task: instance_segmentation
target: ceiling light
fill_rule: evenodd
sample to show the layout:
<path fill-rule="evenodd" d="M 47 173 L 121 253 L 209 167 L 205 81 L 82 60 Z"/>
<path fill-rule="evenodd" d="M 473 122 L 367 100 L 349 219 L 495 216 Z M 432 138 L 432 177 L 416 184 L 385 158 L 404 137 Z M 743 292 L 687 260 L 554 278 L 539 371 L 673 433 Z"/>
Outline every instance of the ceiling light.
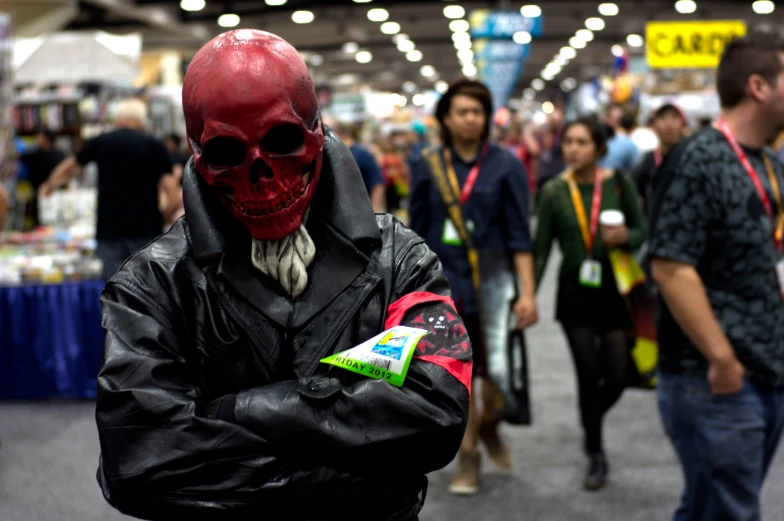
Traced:
<path fill-rule="evenodd" d="M 313 55 L 310 59 L 311 64 L 315 66 L 319 66 L 323 64 L 324 62 L 324 57 L 321 55 L 315 54 L 317 55 Z"/>
<path fill-rule="evenodd" d="M 444 17 L 451 19 L 459 19 L 465 17 L 465 10 L 461 5 L 448 5 L 444 7 L 443 11 Z"/>
<path fill-rule="evenodd" d="M 566 91 L 568 91 L 572 90 L 576 87 L 577 83 L 575 79 L 573 78 L 565 78 L 561 83 L 561 88 Z"/>
<path fill-rule="evenodd" d="M 467 64 L 462 67 L 462 73 L 466 76 L 467 76 L 471 77 L 476 75 L 477 71 L 476 67 L 472 64 Z"/>
<path fill-rule="evenodd" d="M 542 104 L 542 111 L 546 114 L 551 114 L 554 110 L 554 106 L 552 102 L 548 101 L 547 101 Z"/>
<path fill-rule="evenodd" d="M 454 47 L 458 50 L 464 50 L 471 49 L 473 43 L 469 40 L 463 40 L 461 41 L 455 42 Z"/>
<path fill-rule="evenodd" d="M 592 31 L 602 31 L 605 27 L 605 22 L 601 18 L 595 17 L 591 17 L 586 20 L 585 24 L 586 28 Z"/>
<path fill-rule="evenodd" d="M 359 45 L 355 42 L 346 42 L 342 47 L 342 52 L 346 53 L 347 54 L 352 54 L 356 53 L 359 49 Z"/>
<path fill-rule="evenodd" d="M 370 21 L 377 22 L 382 22 L 386 21 L 389 17 L 388 11 L 382 8 L 373 8 L 368 11 L 367 16 Z"/>
<path fill-rule="evenodd" d="M 431 77 L 436 75 L 436 71 L 434 67 L 430 65 L 425 65 L 420 68 L 420 74 L 426 77 Z"/>
<path fill-rule="evenodd" d="M 540 73 L 541 78 L 547 81 L 551 81 L 555 76 L 555 75 L 548 71 L 542 71 L 541 75 Z"/>
<path fill-rule="evenodd" d="M 454 32 L 466 32 L 470 30 L 470 25 L 468 21 L 460 19 L 456 19 L 451 21 L 449 25 L 449 29 Z"/>
<path fill-rule="evenodd" d="M 442 94 L 446 92 L 448 90 L 449 86 L 446 81 L 439 81 L 435 83 L 434 87 L 436 91 Z"/>
<path fill-rule="evenodd" d="M 410 93 L 415 91 L 418 89 L 417 88 L 416 84 L 410 81 L 408 81 L 403 84 L 403 90 Z"/>
<path fill-rule="evenodd" d="M 622 46 L 617 44 L 613 45 L 611 51 L 614 56 L 618 57 L 622 57 L 624 54 L 624 50 Z"/>
<path fill-rule="evenodd" d="M 525 31 L 519 31 L 513 34 L 513 38 L 514 42 L 521 45 L 530 43 L 532 39 L 531 34 Z"/>
<path fill-rule="evenodd" d="M 395 35 L 394 35 L 392 39 L 394 43 L 398 44 L 401 41 L 405 40 L 409 40 L 409 36 L 407 34 L 403 33 L 399 33 Z"/>
<path fill-rule="evenodd" d="M 466 32 L 454 32 L 451 37 L 453 42 L 458 43 L 456 42 L 466 41 L 470 42 L 471 40 L 470 34 Z"/>
<path fill-rule="evenodd" d="M 399 107 L 404 107 L 407 103 L 407 101 L 406 97 L 399 94 L 393 94 L 393 103 Z"/>
<path fill-rule="evenodd" d="M 614 3 L 603 3 L 598 6 L 599 13 L 603 16 L 616 16 L 619 12 L 619 7 Z"/>
<path fill-rule="evenodd" d="M 404 52 L 405 53 L 413 51 L 415 49 L 415 45 L 413 41 L 409 40 L 402 40 L 397 43 L 397 48 L 400 52 Z"/>
<path fill-rule="evenodd" d="M 570 60 L 576 57 L 576 52 L 574 48 L 570 47 L 562 47 L 559 52 L 560 55 L 565 58 Z"/>
<path fill-rule="evenodd" d="M 695 12 L 697 8 L 696 2 L 692 0 L 679 0 L 675 3 L 674 7 L 677 12 L 681 14 L 690 14 Z"/>
<path fill-rule="evenodd" d="M 240 22 L 240 17 L 235 14 L 228 13 L 221 15 L 218 19 L 218 26 L 226 28 L 236 27 Z"/>
<path fill-rule="evenodd" d="M 355 60 L 360 63 L 368 63 L 373 60 L 371 59 L 373 58 L 372 54 L 368 51 L 358 51 L 355 56 Z"/>
<path fill-rule="evenodd" d="M 631 34 L 626 37 L 627 44 L 631 47 L 642 47 L 644 44 L 644 40 L 642 36 L 637 34 Z"/>
<path fill-rule="evenodd" d="M 773 1 L 767 0 L 757 0 L 752 4 L 752 8 L 755 13 L 760 15 L 767 14 L 771 14 L 775 9 L 775 5 Z"/>
<path fill-rule="evenodd" d="M 181 0 L 180 5 L 181 9 L 185 11 L 193 12 L 203 10 L 206 4 L 204 0 Z"/>
<path fill-rule="evenodd" d="M 562 67 L 556 64 L 551 64 L 547 65 L 545 70 L 548 72 L 555 74 L 553 75 L 557 75 L 562 71 Z"/>
<path fill-rule="evenodd" d="M 528 88 L 530 89 L 525 89 L 524 93 L 523 94 L 524 99 L 528 100 L 532 100 L 536 97 L 536 92 L 532 89 Z"/>
<path fill-rule="evenodd" d="M 465 49 L 457 52 L 458 59 L 462 61 L 469 61 L 473 60 L 474 56 L 473 50 L 469 49 Z"/>
<path fill-rule="evenodd" d="M 538 91 L 543 89 L 545 85 L 544 81 L 542 79 L 536 78 L 538 79 L 534 79 L 531 83 L 531 86 L 533 89 Z"/>
<path fill-rule="evenodd" d="M 526 5 L 522 7 L 520 11 L 523 16 L 529 18 L 534 18 L 538 17 L 543 13 L 540 7 L 536 5 Z"/>
<path fill-rule="evenodd" d="M 423 94 L 415 94 L 412 99 L 414 105 L 416 106 L 420 106 L 424 105 L 425 101 L 425 98 Z"/>
<path fill-rule="evenodd" d="M 569 39 L 569 45 L 574 48 L 577 49 L 581 49 L 585 48 L 587 44 L 586 43 L 585 41 L 575 36 Z"/>
<path fill-rule="evenodd" d="M 380 27 L 381 32 L 384 34 L 393 35 L 399 33 L 402 27 L 397 22 L 389 21 L 383 23 Z"/>
<path fill-rule="evenodd" d="M 287 0 L 265 0 L 265 3 L 270 6 L 281 6 L 286 4 Z"/>
<path fill-rule="evenodd" d="M 421 51 L 417 50 L 411 50 L 413 51 L 409 51 L 406 55 L 406 59 L 409 61 L 414 62 L 418 62 L 422 60 L 423 59 L 423 55 Z"/>
<path fill-rule="evenodd" d="M 300 10 L 292 13 L 292 21 L 297 24 L 307 24 L 313 22 L 315 18 L 314 14 L 310 11 L 304 10 Z"/>
<path fill-rule="evenodd" d="M 569 59 L 564 57 L 559 54 L 554 57 L 553 62 L 561 66 L 564 66 L 569 63 Z"/>
<path fill-rule="evenodd" d="M 358 3 L 360 4 L 365 3 L 369 3 L 373 0 L 353 0 L 354 3 Z"/>
<path fill-rule="evenodd" d="M 577 31 L 576 30 L 575 36 L 586 42 L 590 42 L 594 39 L 594 35 L 592 31 L 588 29 L 581 29 Z"/>

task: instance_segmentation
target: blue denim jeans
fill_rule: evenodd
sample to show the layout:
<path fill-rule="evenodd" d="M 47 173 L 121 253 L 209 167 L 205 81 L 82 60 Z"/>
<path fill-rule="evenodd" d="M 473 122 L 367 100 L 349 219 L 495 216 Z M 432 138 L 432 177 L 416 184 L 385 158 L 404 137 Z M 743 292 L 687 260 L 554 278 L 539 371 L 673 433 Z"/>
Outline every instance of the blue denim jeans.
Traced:
<path fill-rule="evenodd" d="M 665 429 L 675 449 L 683 469 L 685 485 L 681 503 L 674 515 L 674 521 L 761 521 L 759 496 L 765 477 L 784 429 L 784 389 L 766 392 L 747 380 L 743 389 L 737 394 L 716 396 L 711 393 L 705 376 L 688 376 L 660 372 L 657 393 L 660 412 Z"/>

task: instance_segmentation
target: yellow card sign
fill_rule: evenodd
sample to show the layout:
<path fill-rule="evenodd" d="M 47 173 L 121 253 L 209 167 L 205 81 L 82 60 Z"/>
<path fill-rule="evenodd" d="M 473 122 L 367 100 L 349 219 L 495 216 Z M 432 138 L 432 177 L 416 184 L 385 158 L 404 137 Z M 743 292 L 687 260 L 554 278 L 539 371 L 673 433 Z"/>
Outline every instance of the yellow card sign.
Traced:
<path fill-rule="evenodd" d="M 649 22 L 646 27 L 646 37 L 647 59 L 650 68 L 713 68 L 717 67 L 725 45 L 735 37 L 742 36 L 746 34 L 746 27 L 744 21 L 692 21 L 688 22 Z"/>

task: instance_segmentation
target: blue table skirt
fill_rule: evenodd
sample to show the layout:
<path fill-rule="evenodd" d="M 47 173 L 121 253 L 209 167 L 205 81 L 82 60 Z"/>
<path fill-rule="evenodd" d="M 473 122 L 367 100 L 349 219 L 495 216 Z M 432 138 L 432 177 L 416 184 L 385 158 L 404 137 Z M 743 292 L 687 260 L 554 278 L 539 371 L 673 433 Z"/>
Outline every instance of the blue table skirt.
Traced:
<path fill-rule="evenodd" d="M 40 399 L 54 397 L 72 399 L 96 397 L 96 379 L 102 360 L 104 334 L 101 324 L 101 305 L 99 299 L 104 284 L 99 280 L 57 285 L 31 285 L 0 288 L 0 399 Z"/>

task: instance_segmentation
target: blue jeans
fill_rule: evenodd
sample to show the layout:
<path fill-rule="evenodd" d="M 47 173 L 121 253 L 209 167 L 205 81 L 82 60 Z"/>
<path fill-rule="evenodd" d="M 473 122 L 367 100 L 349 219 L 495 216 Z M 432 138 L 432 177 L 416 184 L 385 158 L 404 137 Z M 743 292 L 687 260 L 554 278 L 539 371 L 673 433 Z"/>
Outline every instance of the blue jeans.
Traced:
<path fill-rule="evenodd" d="M 674 521 L 761 521 L 759 496 L 765 477 L 784 429 L 784 389 L 766 392 L 747 380 L 741 392 L 729 395 L 715 396 L 711 393 L 705 376 L 687 376 L 660 372 L 657 393 L 660 412 L 665 429 L 675 449 L 683 469 L 685 485 L 681 503 L 674 516 Z"/>

